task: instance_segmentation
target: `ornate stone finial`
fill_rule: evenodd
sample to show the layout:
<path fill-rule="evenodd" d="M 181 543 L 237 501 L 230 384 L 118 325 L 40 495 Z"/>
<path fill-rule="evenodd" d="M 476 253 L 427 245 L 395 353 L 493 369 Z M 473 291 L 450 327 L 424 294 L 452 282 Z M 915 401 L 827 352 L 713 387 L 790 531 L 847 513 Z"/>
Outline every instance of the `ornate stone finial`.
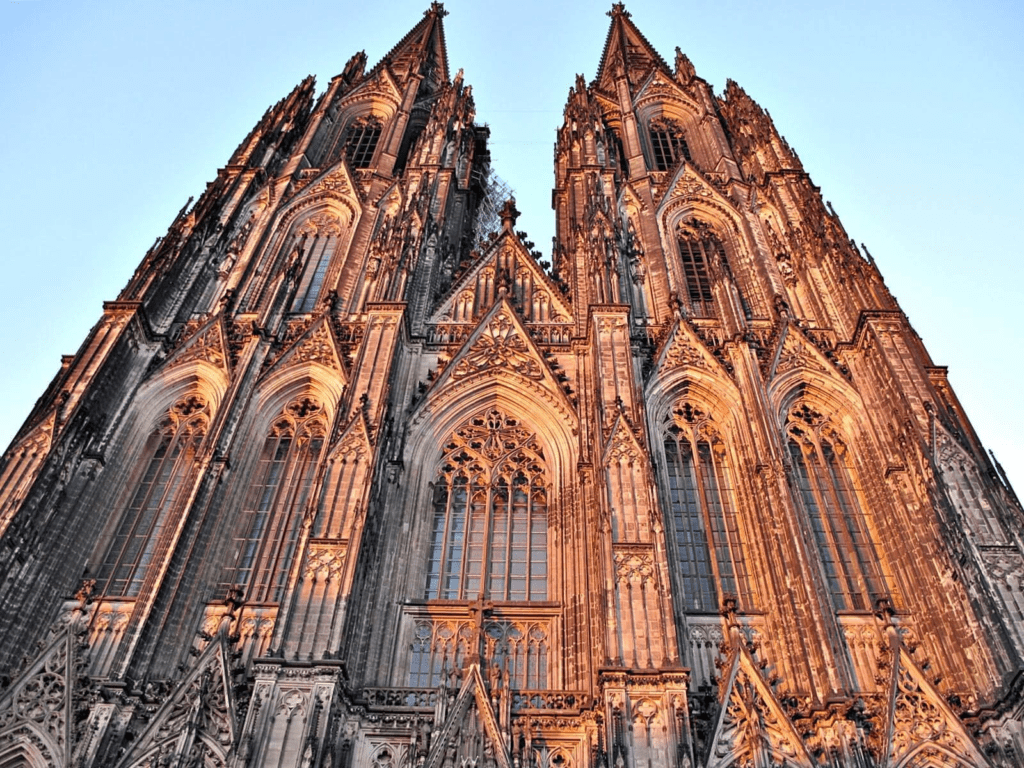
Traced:
<path fill-rule="evenodd" d="M 609 17 L 613 18 L 616 16 L 622 16 L 626 18 L 631 18 L 631 14 L 625 10 L 625 5 L 621 2 L 617 3 L 613 3 L 612 8 L 607 14 Z"/>
<path fill-rule="evenodd" d="M 521 212 L 516 208 L 514 195 L 506 201 L 499 212 L 502 224 L 504 230 L 512 231 Z"/>
<path fill-rule="evenodd" d="M 441 2 L 432 2 L 430 8 L 424 12 L 424 16 L 436 15 L 442 18 L 448 15 L 448 12 L 444 8 L 444 4 Z"/>
<path fill-rule="evenodd" d="M 693 65 L 687 56 L 683 53 L 679 47 L 675 47 L 675 63 L 676 75 L 679 80 L 686 83 L 693 79 L 696 73 Z"/>

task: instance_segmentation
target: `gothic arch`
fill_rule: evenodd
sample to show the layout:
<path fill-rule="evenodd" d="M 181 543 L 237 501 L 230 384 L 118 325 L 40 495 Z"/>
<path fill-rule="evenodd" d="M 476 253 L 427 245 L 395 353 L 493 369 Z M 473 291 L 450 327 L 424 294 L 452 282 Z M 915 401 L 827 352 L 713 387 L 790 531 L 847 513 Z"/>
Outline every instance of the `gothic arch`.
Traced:
<path fill-rule="evenodd" d="M 268 429 L 272 420 L 291 402 L 307 397 L 313 398 L 324 408 L 328 424 L 333 425 L 337 416 L 337 410 L 345 393 L 345 384 L 337 372 L 318 362 L 295 362 L 289 365 L 273 368 L 261 381 L 254 392 L 248 411 L 249 414 L 238 434 L 244 434 Z"/>
<path fill-rule="evenodd" d="M 657 170 L 653 132 L 657 124 L 674 125 L 681 131 L 687 160 L 692 162 L 690 154 L 695 144 L 694 140 L 699 137 L 698 122 L 700 115 L 699 108 L 687 99 L 660 88 L 658 93 L 641 98 L 636 110 L 639 124 L 642 128 L 642 140 L 645 155 L 648 159 L 648 166 L 653 170 Z M 671 171 L 678 167 L 678 162 L 683 157 L 677 157 L 675 163 L 660 170 Z"/>
<path fill-rule="evenodd" d="M 975 768 L 978 764 L 972 761 L 940 744 L 932 742 L 924 742 L 915 747 L 897 763 L 892 768 Z"/>
<path fill-rule="evenodd" d="M 31 723 L 20 722 L 15 726 L 0 733 L 0 765 L 4 768 L 59 768 L 65 765 L 60 749 Z"/>
<path fill-rule="evenodd" d="M 862 416 L 868 410 L 858 392 L 839 376 L 801 366 L 779 375 L 769 385 L 766 393 L 779 430 L 784 430 L 790 409 L 799 401 L 807 401 L 826 414 L 849 440 L 857 443 L 861 451 L 875 446 Z"/>
<path fill-rule="evenodd" d="M 684 365 L 671 368 L 656 377 L 648 387 L 646 396 L 647 408 L 652 428 L 664 422 L 679 399 L 686 396 L 702 404 L 720 425 L 727 426 L 731 431 L 741 426 L 741 422 L 734 415 L 743 413 L 744 406 L 741 394 L 735 383 L 713 369 L 698 367 L 694 365 Z"/>
<path fill-rule="evenodd" d="M 657 212 L 663 253 L 673 255 L 667 259 L 670 290 L 678 292 L 685 283 L 679 261 L 678 233 L 682 227 L 693 221 L 704 223 L 724 249 L 726 267 L 732 275 L 732 281 L 754 315 L 767 315 L 767 303 L 760 290 L 759 281 L 745 277 L 757 269 L 757 247 L 746 222 L 730 202 L 693 170 L 685 168 L 668 186 L 669 190 Z"/>
<path fill-rule="evenodd" d="M 559 530 L 563 512 L 571 507 L 575 486 L 576 450 L 575 423 L 569 423 L 546 403 L 533 395 L 526 385 L 535 383 L 513 376 L 506 376 L 467 392 L 455 386 L 446 388 L 434 402 L 429 402 L 412 422 L 405 452 L 407 472 L 404 482 L 405 488 L 402 519 L 412 521 L 413 530 L 409 541 L 429 541 L 429 515 L 422 514 L 433 504 L 433 486 L 444 447 L 456 430 L 476 416 L 494 409 L 516 419 L 536 436 L 547 465 L 548 530 Z M 411 562 L 402 578 L 407 579 L 403 594 L 419 594 L 425 581 L 426 550 L 407 552 Z M 558 586 L 556 541 L 562 538 L 556 534 L 549 550 L 550 584 Z"/>
<path fill-rule="evenodd" d="M 578 420 L 563 398 L 548 390 L 543 384 L 506 371 L 496 375 L 492 369 L 449 384 L 433 394 L 416 412 L 411 420 L 410 436 L 405 453 L 415 461 L 427 445 L 440 445 L 457 426 L 480 411 L 495 406 L 534 426 L 550 455 L 549 459 L 554 476 L 567 483 L 575 471 Z"/>
<path fill-rule="evenodd" d="M 699 105 L 686 95 L 673 84 L 670 88 L 658 87 L 653 92 L 649 86 L 641 95 L 635 107 L 639 119 L 643 121 L 645 125 L 652 119 L 663 117 L 671 118 L 683 123 L 684 127 L 691 128 L 696 127 L 696 121 L 700 119 L 702 111 Z"/>

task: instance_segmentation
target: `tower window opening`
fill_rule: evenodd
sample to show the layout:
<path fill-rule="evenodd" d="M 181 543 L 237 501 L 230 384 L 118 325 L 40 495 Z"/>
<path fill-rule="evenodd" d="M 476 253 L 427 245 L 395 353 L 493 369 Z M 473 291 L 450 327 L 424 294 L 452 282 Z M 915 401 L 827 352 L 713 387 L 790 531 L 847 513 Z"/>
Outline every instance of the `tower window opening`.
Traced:
<path fill-rule="evenodd" d="M 655 171 L 669 171 L 684 159 L 688 162 L 692 162 L 690 151 L 685 139 L 683 130 L 676 121 L 665 118 L 659 118 L 651 121 L 649 129 Z"/>
<path fill-rule="evenodd" d="M 716 262 L 724 262 L 724 251 L 721 244 L 708 232 L 706 227 L 688 226 L 681 230 L 678 239 L 680 256 L 685 286 L 685 298 L 692 315 L 700 317 L 713 315 L 714 304 L 711 279 L 712 265 Z"/>
<path fill-rule="evenodd" d="M 382 130 L 381 123 L 375 117 L 357 119 L 350 127 L 346 138 L 344 152 L 351 166 L 358 169 L 368 168 L 372 161 Z"/>

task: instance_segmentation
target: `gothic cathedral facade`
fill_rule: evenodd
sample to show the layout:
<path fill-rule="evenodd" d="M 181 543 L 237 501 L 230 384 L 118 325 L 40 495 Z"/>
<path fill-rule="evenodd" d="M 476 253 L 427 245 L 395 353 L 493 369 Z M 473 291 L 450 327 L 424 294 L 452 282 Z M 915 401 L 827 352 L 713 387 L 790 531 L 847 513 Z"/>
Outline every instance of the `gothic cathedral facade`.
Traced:
<path fill-rule="evenodd" d="M 374 68 L 358 53 L 318 97 L 310 77 L 266 113 L 198 200 L 184 208 L 43 395 L 0 463 L 0 766 L 278 768 L 685 768 L 1024 766 L 1024 513 L 999 467 L 986 456 L 941 367 L 934 365 L 866 252 L 856 247 L 764 110 L 732 81 L 718 97 L 679 50 L 669 66 L 616 3 L 597 77 L 574 82 L 555 143 L 555 239 L 549 265 L 516 227 L 515 202 L 495 195 L 486 127 L 475 122 L 472 89 L 448 66 L 441 5 L 437 2 Z"/>

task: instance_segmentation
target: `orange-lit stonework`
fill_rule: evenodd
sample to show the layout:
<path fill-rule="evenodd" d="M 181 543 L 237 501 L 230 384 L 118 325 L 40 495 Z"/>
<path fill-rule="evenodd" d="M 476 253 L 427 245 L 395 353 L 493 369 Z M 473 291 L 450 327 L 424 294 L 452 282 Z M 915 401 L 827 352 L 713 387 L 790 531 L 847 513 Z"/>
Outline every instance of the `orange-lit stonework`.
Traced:
<path fill-rule="evenodd" d="M 1024 624 L 1022 509 L 1000 470 L 986 455 L 939 366 L 934 365 L 867 253 L 856 247 L 764 110 L 733 82 L 717 97 L 679 50 L 667 64 L 617 3 L 596 79 L 573 84 L 554 148 L 556 237 L 550 265 L 516 227 L 518 212 L 490 168 L 487 127 L 476 123 L 471 90 L 450 67 L 437 3 L 373 69 L 358 53 L 318 97 L 309 78 L 267 112 L 195 203 L 185 207 L 44 394 L 0 463 L 0 766 L 395 768 L 913 767 L 1024 766 L 1022 711 Z"/>

